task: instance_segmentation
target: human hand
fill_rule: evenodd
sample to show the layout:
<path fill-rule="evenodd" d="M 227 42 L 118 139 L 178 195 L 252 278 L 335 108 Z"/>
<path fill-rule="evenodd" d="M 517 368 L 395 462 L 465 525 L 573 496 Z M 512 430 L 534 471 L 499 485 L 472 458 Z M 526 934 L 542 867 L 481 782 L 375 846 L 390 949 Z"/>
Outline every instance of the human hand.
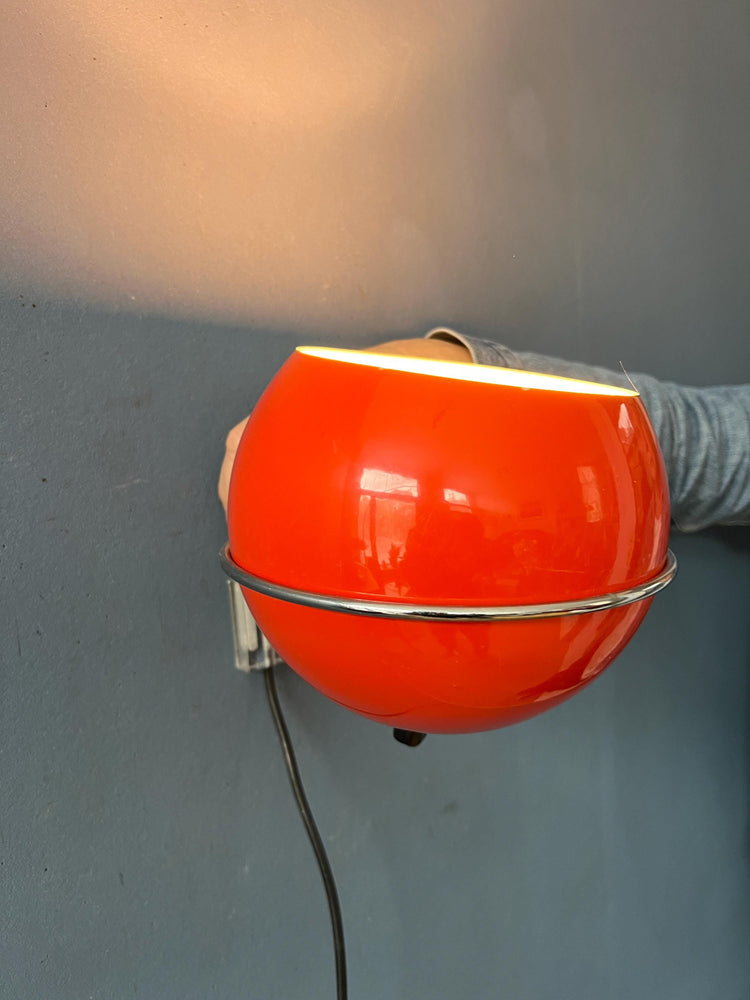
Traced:
<path fill-rule="evenodd" d="M 249 417 L 248 416 L 229 430 L 225 443 L 225 452 L 220 472 L 217 492 L 226 515 L 229 487 L 232 470 L 237 450 Z"/>
<path fill-rule="evenodd" d="M 465 346 L 457 342 L 435 339 L 414 338 L 386 342 L 367 349 L 371 353 L 379 353 L 457 362 L 472 362 L 470 352 Z M 218 486 L 218 495 L 226 514 L 230 478 L 237 450 L 248 419 L 246 418 L 229 431 L 225 444 L 225 453 L 221 468 Z"/>

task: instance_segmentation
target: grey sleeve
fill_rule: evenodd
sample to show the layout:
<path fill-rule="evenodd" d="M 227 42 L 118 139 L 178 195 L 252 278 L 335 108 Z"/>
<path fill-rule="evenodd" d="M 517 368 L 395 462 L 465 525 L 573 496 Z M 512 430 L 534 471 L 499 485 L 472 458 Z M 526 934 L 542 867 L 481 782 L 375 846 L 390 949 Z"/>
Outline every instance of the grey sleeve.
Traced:
<path fill-rule="evenodd" d="M 703 388 L 689 387 L 661 381 L 649 375 L 634 373 L 628 375 L 638 390 L 654 427 L 663 454 L 668 476 L 673 521 L 681 531 L 691 532 L 717 524 L 750 524 L 750 385 L 723 386 Z M 584 380 L 628 387 L 628 378 L 623 373 L 526 352 L 516 352 L 491 341 L 469 337 L 451 330 L 441 328 L 429 332 L 426 336 L 456 341 L 466 345 L 476 363 L 560 375 Z"/>

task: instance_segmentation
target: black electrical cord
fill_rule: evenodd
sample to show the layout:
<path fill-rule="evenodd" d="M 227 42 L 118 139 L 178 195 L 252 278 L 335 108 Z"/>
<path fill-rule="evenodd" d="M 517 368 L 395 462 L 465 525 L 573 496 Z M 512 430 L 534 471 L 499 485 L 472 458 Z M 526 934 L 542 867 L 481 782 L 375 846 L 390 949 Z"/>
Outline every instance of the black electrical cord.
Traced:
<path fill-rule="evenodd" d="M 323 844 L 304 791 L 287 727 L 282 712 L 277 693 L 273 666 L 264 670 L 266 690 L 271 711 L 281 744 L 292 789 L 304 824 L 317 859 L 326 892 L 329 907 L 333 933 L 336 969 L 337 1000 L 347 1000 L 346 964 L 343 925 L 337 891 L 332 871 Z"/>

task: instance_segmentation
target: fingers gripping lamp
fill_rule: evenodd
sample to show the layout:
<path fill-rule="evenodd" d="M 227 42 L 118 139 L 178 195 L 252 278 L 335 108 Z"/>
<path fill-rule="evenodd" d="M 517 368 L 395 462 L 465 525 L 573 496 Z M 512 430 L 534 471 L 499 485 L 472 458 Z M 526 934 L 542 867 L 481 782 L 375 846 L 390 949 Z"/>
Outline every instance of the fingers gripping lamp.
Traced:
<path fill-rule="evenodd" d="M 636 391 L 484 366 L 327 349 L 299 348 L 271 382 L 250 418 L 236 456 L 228 503 L 229 542 L 221 554 L 225 571 L 240 584 L 252 614 L 275 649 L 300 675 L 339 704 L 398 730 L 439 733 L 487 730 L 522 720 L 564 701 L 600 673 L 626 645 L 643 619 L 654 595 L 673 578 L 677 564 L 668 549 L 669 511 L 667 483 L 657 441 Z"/>

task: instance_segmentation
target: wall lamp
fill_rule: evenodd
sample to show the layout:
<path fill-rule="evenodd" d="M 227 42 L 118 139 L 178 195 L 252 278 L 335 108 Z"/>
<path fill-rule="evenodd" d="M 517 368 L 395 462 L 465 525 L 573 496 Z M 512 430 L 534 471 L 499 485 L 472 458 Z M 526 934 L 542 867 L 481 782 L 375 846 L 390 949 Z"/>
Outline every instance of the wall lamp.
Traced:
<path fill-rule="evenodd" d="M 487 730 L 526 719 L 564 701 L 602 672 L 633 637 L 656 593 L 673 579 L 677 562 L 667 547 L 670 521 L 666 474 L 655 436 L 637 391 L 487 366 L 303 346 L 295 351 L 266 389 L 249 420 L 235 460 L 228 501 L 229 542 L 220 555 L 225 572 L 240 585 L 253 617 L 280 657 L 318 690 L 343 706 L 394 729 L 404 742 L 417 743 L 423 733 L 454 733 Z"/>

